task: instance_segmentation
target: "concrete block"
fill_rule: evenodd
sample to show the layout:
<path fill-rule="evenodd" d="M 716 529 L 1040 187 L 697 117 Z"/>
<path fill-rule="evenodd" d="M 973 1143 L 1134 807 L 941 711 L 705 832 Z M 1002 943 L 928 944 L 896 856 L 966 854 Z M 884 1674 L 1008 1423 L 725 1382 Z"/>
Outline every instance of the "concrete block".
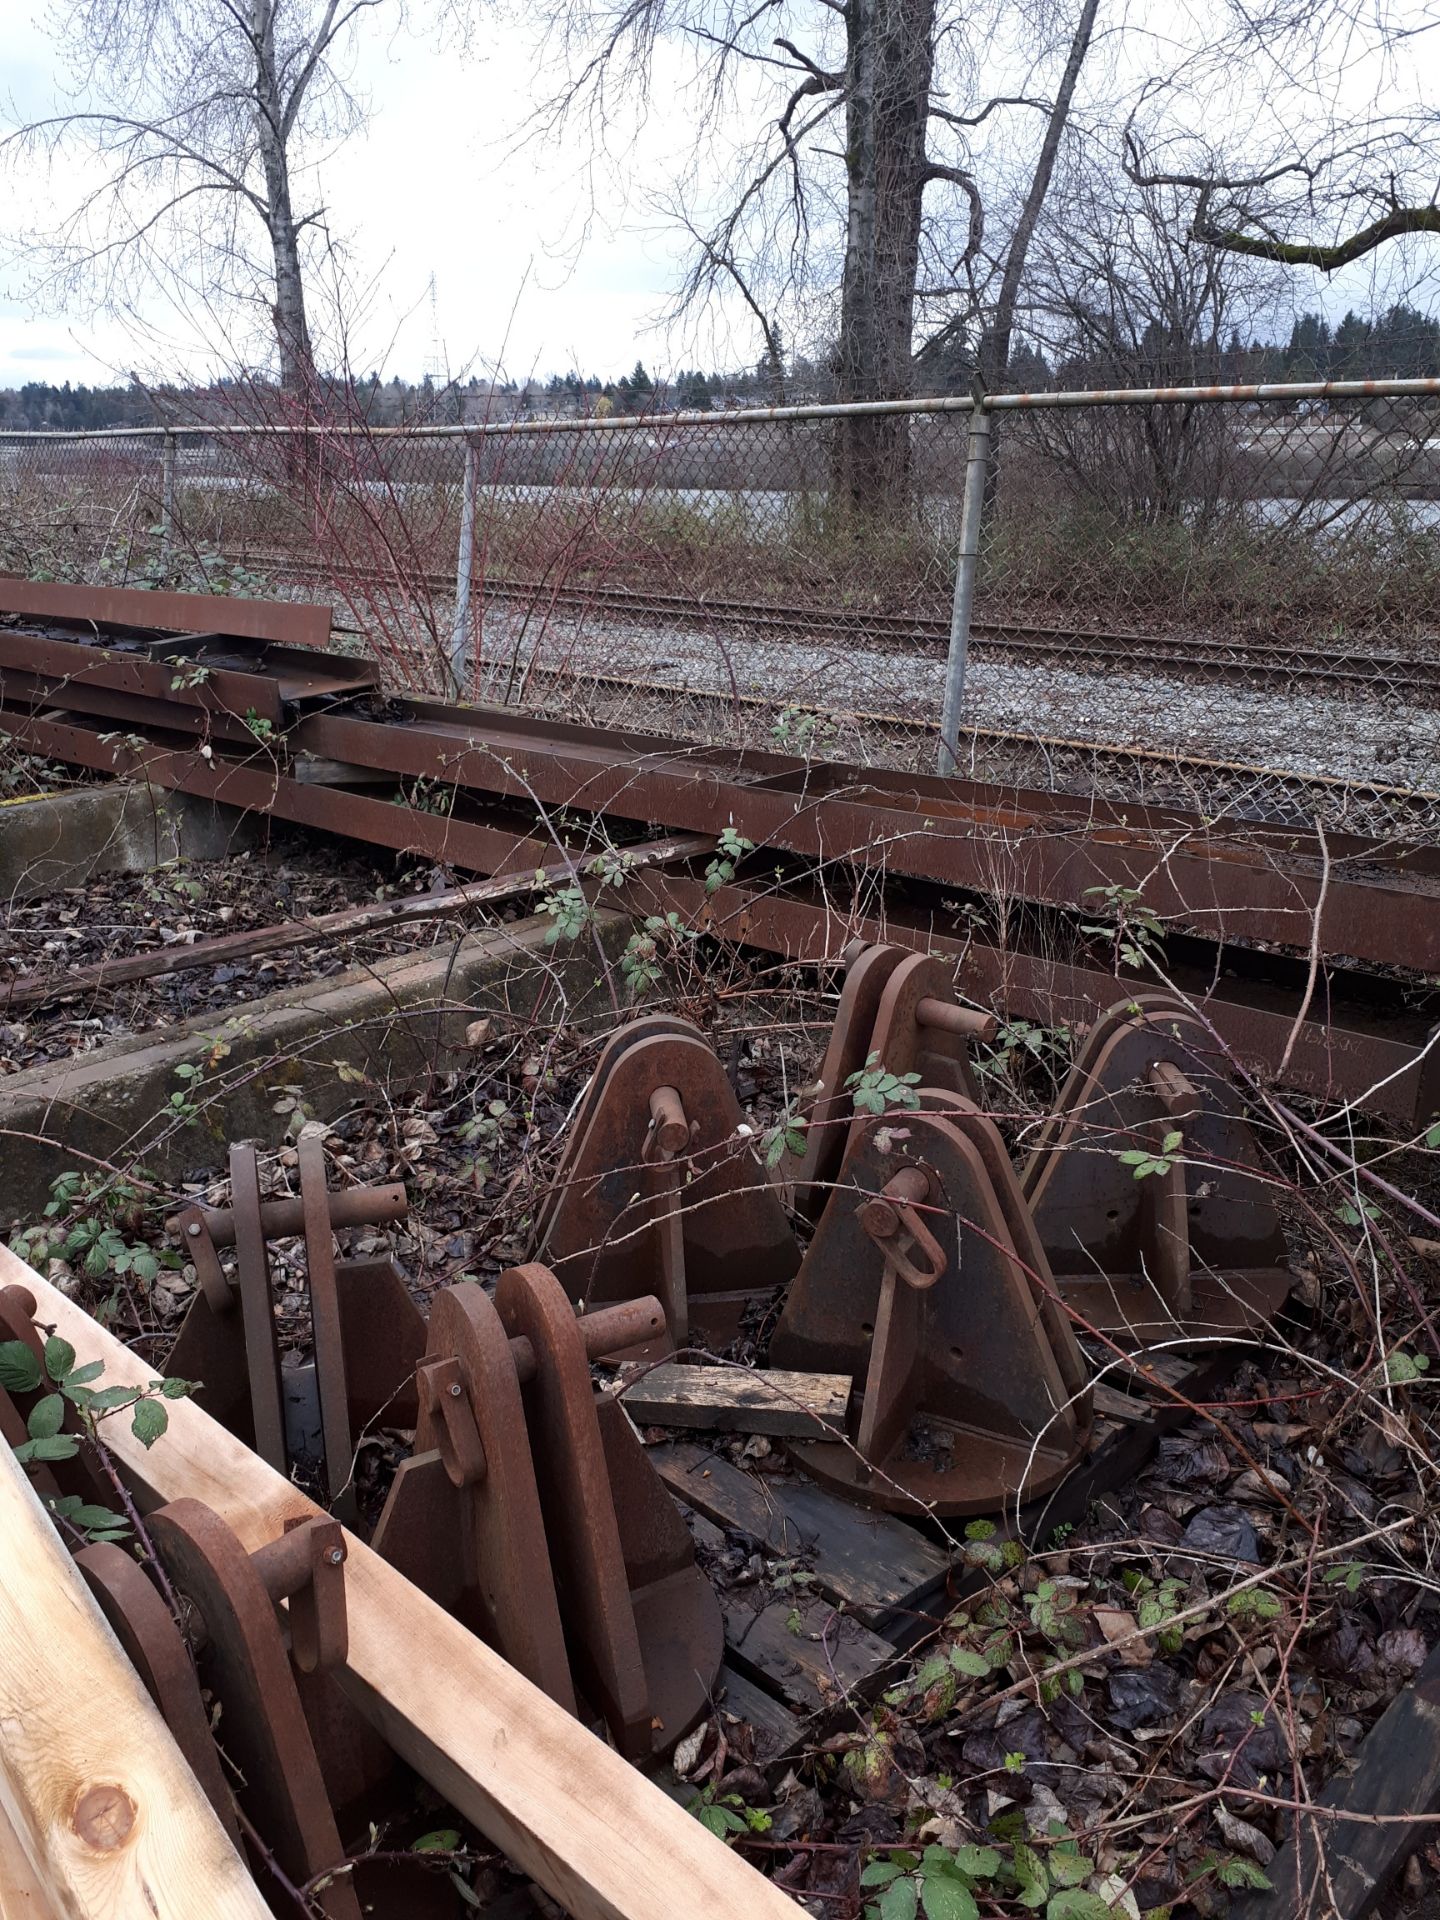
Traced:
<path fill-rule="evenodd" d="M 634 928 L 630 916 L 605 908 L 580 939 L 547 946 L 551 920 L 538 916 L 463 937 L 458 943 L 397 956 L 307 986 L 291 987 L 243 1006 L 231 1020 L 215 1012 L 161 1031 L 131 1036 L 68 1062 L 52 1062 L 0 1080 L 0 1213 L 12 1222 L 35 1222 L 59 1173 L 101 1162 L 120 1169 L 141 1167 L 163 1182 L 202 1167 L 223 1167 L 227 1142 L 247 1137 L 278 1146 L 288 1122 L 273 1109 L 282 1095 L 296 1095 L 317 1118 L 331 1119 L 363 1097 L 365 1079 L 399 1089 L 467 1063 L 463 1029 L 477 1014 L 500 1013 L 535 1022 L 537 1045 L 556 1023 L 611 1011 L 600 954 L 612 967 Z M 178 1091 L 201 1107 L 195 1118 L 171 1106 Z M 176 1077 L 181 1065 L 199 1067 L 201 1080 Z"/>
<path fill-rule="evenodd" d="M 148 872 L 182 859 L 215 859 L 257 843 L 266 825 L 261 818 L 193 796 L 115 782 L 54 795 L 19 798 L 0 803 L 0 899 L 24 899 L 78 885 L 100 872 Z"/>

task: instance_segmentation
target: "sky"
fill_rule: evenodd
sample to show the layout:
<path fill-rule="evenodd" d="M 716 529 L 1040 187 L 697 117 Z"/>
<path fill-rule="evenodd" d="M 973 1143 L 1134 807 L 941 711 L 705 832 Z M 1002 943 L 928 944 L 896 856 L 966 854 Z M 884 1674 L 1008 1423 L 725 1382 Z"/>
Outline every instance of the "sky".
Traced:
<path fill-rule="evenodd" d="M 410 32 L 365 42 L 357 82 L 373 103 L 371 120 L 323 170 L 323 194 L 333 232 L 346 237 L 351 280 L 367 290 L 353 357 L 414 379 L 436 366 L 485 374 L 503 351 L 506 371 L 516 377 L 573 366 L 613 378 L 646 354 L 662 366 L 702 359 L 706 365 L 753 361 L 761 349 L 752 324 L 732 331 L 726 315 L 703 337 L 678 333 L 668 343 L 651 330 L 682 270 L 680 241 L 658 228 L 641 203 L 626 204 L 609 178 L 592 217 L 578 142 L 515 153 L 513 135 L 531 84 L 531 55 L 518 30 L 497 31 L 487 53 L 463 61 Z M 155 362 L 187 351 L 187 318 L 159 300 L 145 309 L 152 342 L 113 319 L 79 310 L 59 313 L 26 296 L 21 272 L 0 273 L 0 387 L 36 380 L 106 383 L 124 379 L 137 360 Z M 54 51 L 41 25 L 21 12 L 26 0 L 0 0 L 6 19 L 6 80 L 11 99 L 27 118 L 54 109 L 56 76 Z M 634 154 L 639 187 L 664 173 L 687 135 L 685 114 L 673 106 L 651 116 Z M 66 169 L 53 177 L 37 162 L 25 171 L 33 218 L 43 223 L 74 192 L 80 176 Z"/>
<path fill-rule="evenodd" d="M 612 379 L 643 356 L 654 371 L 753 364 L 763 348 L 755 321 L 738 302 L 683 330 L 656 328 L 685 266 L 684 240 L 656 218 L 650 196 L 684 160 L 703 102 L 686 92 L 678 59 L 660 46 L 653 103 L 620 167 L 590 179 L 588 144 L 577 126 L 566 139 L 517 147 L 516 135 L 537 83 L 529 31 L 517 17 L 482 6 L 483 48 L 464 60 L 420 31 L 368 32 L 361 39 L 354 84 L 371 105 L 369 123 L 323 164 L 320 184 L 331 230 L 344 241 L 351 297 L 350 365 L 415 379 L 425 372 L 523 377 L 573 368 Z M 216 369 L 215 323 L 156 298 L 142 309 L 148 339 L 113 318 L 80 308 L 63 312 L 28 288 L 23 260 L 0 264 L 0 388 L 35 380 L 96 384 Z M 24 120 L 57 110 L 62 71 L 43 22 L 43 0 L 1 0 L 10 111 Z M 77 164 L 50 170 L 36 161 L 5 182 L 10 216 L 46 229 L 85 185 Z M 1350 303 L 1366 310 L 1387 296 L 1382 258 L 1376 255 L 1326 288 L 1298 275 L 1285 292 L 1290 311 L 1320 303 L 1337 320 Z M 1177 0 L 1130 0 L 1164 22 Z M 414 13 L 427 18 L 432 0 L 414 0 Z M 242 346 L 221 356 L 229 365 L 246 356 Z M 540 84 L 557 78 L 553 66 L 541 69 Z"/>

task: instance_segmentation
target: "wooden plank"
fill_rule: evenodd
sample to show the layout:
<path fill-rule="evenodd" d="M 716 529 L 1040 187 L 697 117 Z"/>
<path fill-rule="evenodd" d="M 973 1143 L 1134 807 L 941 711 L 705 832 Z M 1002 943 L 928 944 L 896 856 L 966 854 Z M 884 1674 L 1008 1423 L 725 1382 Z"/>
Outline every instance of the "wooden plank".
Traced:
<path fill-rule="evenodd" d="M 1231 1912 L 1244 1920 L 1290 1920 L 1293 1915 L 1322 1911 L 1338 1920 L 1360 1920 L 1372 1911 L 1409 1853 L 1431 1829 L 1423 1818 L 1440 1808 L 1440 1648 L 1435 1649 L 1417 1675 L 1380 1717 L 1361 1745 L 1355 1771 L 1332 1782 L 1320 1797 L 1319 1808 L 1339 1810 L 1352 1818 L 1296 1815 L 1297 1828 L 1266 1869 L 1273 1891 L 1240 1897 Z M 1245 1817 L 1245 1801 L 1237 1798 L 1233 1810 Z"/>
<path fill-rule="evenodd" d="M 198 1913 L 220 1920 L 268 1920 L 268 1908 L 133 1669 L 116 1641 L 11 1450 L 0 1446 L 0 1537 L 6 1545 L 0 1565 L 0 1804 L 46 1900 L 69 1920 L 193 1920 Z"/>
<path fill-rule="evenodd" d="M 348 1654 L 336 1677 L 357 1707 L 432 1786 L 578 1920 L 734 1920 L 797 1920 L 795 1904 L 621 1758 L 356 1539 L 347 1535 Z M 213 1507 L 252 1551 L 283 1533 L 285 1520 L 321 1511 L 189 1400 L 169 1403 L 169 1431 L 147 1452 L 122 1420 L 107 1424 L 108 1442 L 146 1508 L 189 1495 Z M 93 1319 L 2 1247 L 0 1281 L 25 1285 L 38 1301 L 38 1321 L 55 1327 L 76 1350 L 80 1362 L 103 1360 L 105 1384 L 144 1384 L 154 1373 Z"/>
<path fill-rule="evenodd" d="M 773 1556 L 802 1558 L 815 1573 L 818 1590 L 828 1599 L 847 1606 L 865 1625 L 883 1629 L 891 1617 L 922 1613 L 944 1590 L 952 1557 L 903 1520 L 857 1507 L 798 1476 L 751 1475 L 698 1443 L 674 1442 L 649 1449 L 650 1459 L 675 1494 L 716 1524 L 748 1535 Z"/>
<path fill-rule="evenodd" d="M 801 1738 L 804 1722 L 749 1676 L 727 1663 L 722 1666 L 718 1687 L 720 1716 L 731 1716 L 747 1722 L 757 1733 L 757 1757 L 763 1765 L 776 1755 L 789 1751 Z"/>
<path fill-rule="evenodd" d="M 50 1901 L 31 1867 L 4 1807 L 0 1803 L 0 1920 L 65 1920 Z"/>
<path fill-rule="evenodd" d="M 835 1437 L 843 1428 L 852 1384 L 851 1377 L 784 1370 L 749 1370 L 736 1367 L 671 1364 L 652 1367 L 631 1384 L 622 1378 L 616 1390 L 635 1423 L 810 1439 Z"/>
<path fill-rule="evenodd" d="M 848 1694 L 867 1700 L 875 1696 L 899 1656 L 891 1644 L 815 1595 L 795 1594 L 746 1612 L 741 1606 L 725 1612 L 725 1625 L 729 1664 L 779 1695 L 794 1712 L 807 1715 L 842 1703 Z"/>

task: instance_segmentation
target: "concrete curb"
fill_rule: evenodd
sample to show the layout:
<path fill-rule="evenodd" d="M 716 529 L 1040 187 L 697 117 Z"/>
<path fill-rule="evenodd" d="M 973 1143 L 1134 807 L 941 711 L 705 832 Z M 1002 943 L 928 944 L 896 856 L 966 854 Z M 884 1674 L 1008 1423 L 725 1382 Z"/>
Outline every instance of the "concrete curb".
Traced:
<path fill-rule="evenodd" d="M 47 1062 L 0 1081 L 0 1205 L 7 1219 L 27 1224 L 37 1220 L 58 1174 L 99 1161 L 173 1179 L 199 1166 L 222 1166 L 227 1141 L 249 1137 L 278 1145 L 288 1120 L 273 1109 L 281 1095 L 295 1095 L 316 1118 L 331 1119 L 356 1101 L 357 1075 L 399 1086 L 465 1064 L 464 1026 L 479 1013 L 502 1013 L 552 1026 L 561 1015 L 578 1020 L 610 1008 L 595 941 L 612 964 L 634 928 L 628 915 L 603 908 L 580 939 L 547 945 L 551 920 L 537 916 L 473 934 L 422 956 L 401 955 L 254 1001 L 228 1020 L 215 1012 L 164 1031 L 134 1035 L 67 1062 Z M 203 1109 L 194 1119 L 171 1105 L 177 1090 Z M 199 1067 L 202 1078 L 176 1077 L 180 1066 Z"/>

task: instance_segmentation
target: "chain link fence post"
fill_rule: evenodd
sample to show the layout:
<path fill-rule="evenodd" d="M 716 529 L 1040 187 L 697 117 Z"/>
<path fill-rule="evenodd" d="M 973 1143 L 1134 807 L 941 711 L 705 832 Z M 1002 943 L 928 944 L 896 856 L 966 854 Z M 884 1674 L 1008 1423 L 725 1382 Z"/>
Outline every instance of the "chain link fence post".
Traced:
<path fill-rule="evenodd" d="M 460 521 L 456 571 L 455 600 L 450 652 L 451 673 L 457 695 L 464 692 L 464 658 L 469 626 L 478 463 L 474 440 L 467 436 L 465 440 Z"/>
<path fill-rule="evenodd" d="M 174 431 L 168 429 L 163 436 L 161 502 L 160 559 L 162 574 L 168 574 L 175 525 L 177 464 L 177 437 Z"/>
<path fill-rule="evenodd" d="M 958 771 L 958 742 L 979 551 L 981 525 L 989 458 L 990 412 L 978 399 L 969 423 L 965 477 L 940 728 L 937 769 L 941 776 L 952 776 Z"/>

